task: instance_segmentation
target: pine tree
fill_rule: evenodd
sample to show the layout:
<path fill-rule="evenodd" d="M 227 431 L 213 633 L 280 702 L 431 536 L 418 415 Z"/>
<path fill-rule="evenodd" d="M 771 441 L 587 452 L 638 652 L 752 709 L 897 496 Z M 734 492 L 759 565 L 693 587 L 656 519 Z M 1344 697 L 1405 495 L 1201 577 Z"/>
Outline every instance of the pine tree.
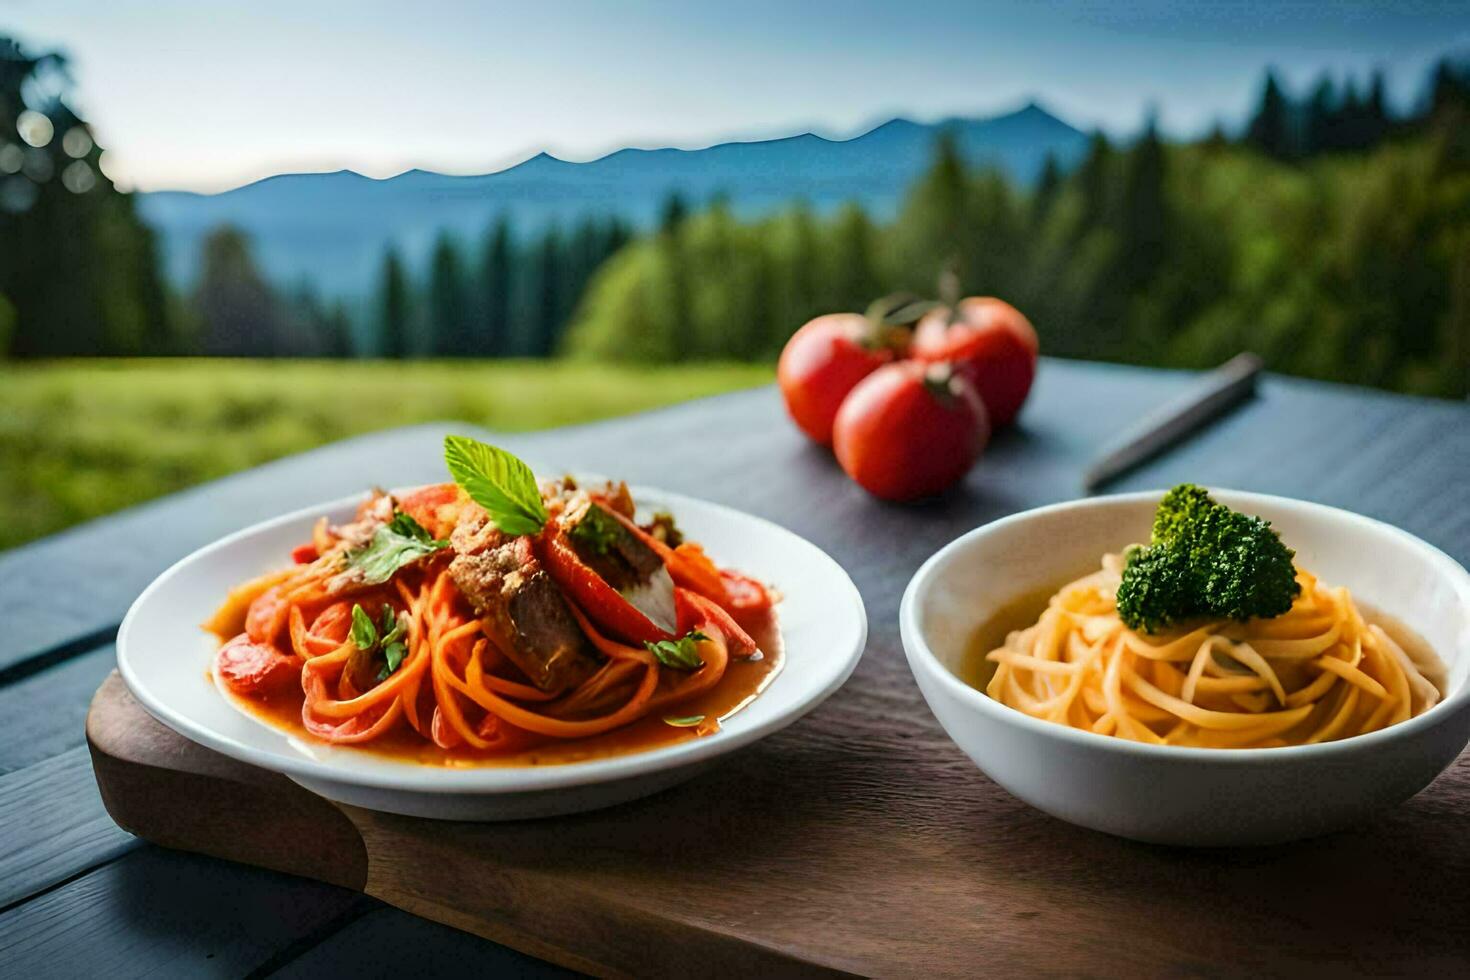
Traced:
<path fill-rule="evenodd" d="M 1290 107 L 1273 70 L 1267 69 L 1259 107 L 1246 132 L 1246 142 L 1265 154 L 1278 159 L 1289 159 L 1294 157 Z"/>
<path fill-rule="evenodd" d="M 353 357 L 353 343 L 351 321 L 345 305 L 342 301 L 338 300 L 333 303 L 324 315 L 321 324 L 321 345 L 325 356 L 343 359 Z"/>
<path fill-rule="evenodd" d="M 610 257 L 618 251 L 633 238 L 633 232 L 627 222 L 620 217 L 615 216 L 608 220 L 607 233 L 606 255 Z"/>
<path fill-rule="evenodd" d="M 444 232 L 437 240 L 431 258 L 429 289 L 430 330 L 434 354 L 444 357 L 460 357 L 469 355 L 467 333 L 469 306 L 462 261 L 458 246 L 453 238 Z"/>
<path fill-rule="evenodd" d="M 0 358 L 4 357 L 8 352 L 15 325 L 15 315 L 13 305 L 0 293 Z"/>
<path fill-rule="evenodd" d="M 1470 67 L 1458 66 L 1448 58 L 1442 58 L 1436 64 L 1431 74 L 1428 104 L 1426 115 L 1430 117 L 1440 117 L 1447 113 L 1462 111 L 1470 107 Z"/>
<path fill-rule="evenodd" d="M 660 230 L 665 234 L 675 233 L 681 228 L 688 215 L 688 207 L 681 193 L 674 191 L 667 198 L 661 211 L 660 224 Z"/>
<path fill-rule="evenodd" d="M 1307 102 L 1304 110 L 1302 152 L 1305 157 L 1334 149 L 1338 112 L 1336 91 L 1330 76 L 1324 73 L 1319 80 Z"/>
<path fill-rule="evenodd" d="M 1111 210 L 1109 197 L 1112 184 L 1111 175 L 1113 156 L 1113 149 L 1107 137 L 1100 129 L 1091 135 L 1087 152 L 1076 173 L 1075 179 L 1082 201 L 1082 208 L 1076 232 L 1079 236 L 1108 220 Z"/>
<path fill-rule="evenodd" d="M 1370 143 L 1365 124 L 1366 106 L 1355 78 L 1349 77 L 1345 83 L 1343 100 L 1339 111 L 1333 148 L 1341 150 L 1360 150 L 1366 148 Z"/>
<path fill-rule="evenodd" d="M 506 356 L 514 353 L 511 316 L 511 300 L 515 246 L 509 218 L 503 214 L 496 221 L 489 232 L 482 256 L 481 290 L 482 294 L 482 320 L 476 349 L 485 355 L 493 357 Z"/>
<path fill-rule="evenodd" d="M 820 256 L 815 218 L 809 204 L 801 200 L 792 212 L 791 295 L 792 312 L 790 326 L 792 330 L 823 311 L 819 270 Z"/>
<path fill-rule="evenodd" d="M 1040 172 L 1032 198 L 1032 221 L 1038 224 L 1043 221 L 1049 213 L 1062 184 L 1062 176 L 1060 167 L 1053 153 L 1048 151 L 1042 168 Z"/>
<path fill-rule="evenodd" d="M 1125 159 L 1121 214 L 1120 238 L 1124 246 L 1120 253 L 1115 285 L 1121 295 L 1132 298 L 1145 295 L 1158 277 L 1168 260 L 1168 209 L 1165 190 L 1167 159 L 1157 128 L 1156 118 L 1151 115 L 1146 123 L 1144 132 Z M 1153 335 L 1169 327 L 1158 322 L 1140 322 L 1139 316 L 1130 317 L 1134 330 L 1131 345 L 1134 356 L 1155 351 L 1167 340 L 1166 336 Z"/>
<path fill-rule="evenodd" d="M 410 297 L 408 284 L 402 262 L 395 248 L 390 248 L 385 254 L 380 275 L 377 325 L 378 331 L 378 353 L 385 358 L 401 359 L 409 356 Z"/>
<path fill-rule="evenodd" d="M 1390 135 L 1392 128 L 1392 120 L 1387 106 L 1385 78 L 1382 69 L 1375 69 L 1372 74 L 1364 110 L 1365 124 L 1365 135 L 1368 147 L 1376 146 Z"/>
<path fill-rule="evenodd" d="M 136 216 L 132 195 L 121 194 L 101 170 L 101 151 L 88 124 L 66 103 L 65 59 L 58 53 L 30 55 L 16 41 L 0 35 L 0 151 L 8 158 L 24 153 L 24 167 L 12 159 L 0 171 L 0 289 L 14 313 L 9 353 L 17 357 L 180 353 L 180 339 L 160 274 L 153 235 Z M 49 86 L 31 84 L 45 74 L 62 85 L 61 94 L 43 94 Z M 27 110 L 41 118 L 22 135 L 17 126 Z"/>
<path fill-rule="evenodd" d="M 201 277 L 193 298 L 193 305 L 200 322 L 203 353 L 220 356 L 273 356 L 285 352 L 288 346 L 279 300 L 256 268 L 246 236 L 237 229 L 225 225 L 211 233 L 202 244 Z"/>
<path fill-rule="evenodd" d="M 873 251 L 874 235 L 872 224 L 863 208 L 856 202 L 849 202 L 843 206 L 836 219 L 832 254 L 834 273 L 834 309 L 862 311 L 878 296 L 880 289 Z"/>
<path fill-rule="evenodd" d="M 668 348 L 672 360 L 683 361 L 691 355 L 695 340 L 691 330 L 691 288 L 685 261 L 683 242 L 687 208 L 681 195 L 676 191 L 667 198 L 662 211 L 658 241 L 661 261 L 666 274 L 668 293 L 667 317 L 664 324 L 668 331 Z"/>
<path fill-rule="evenodd" d="M 562 326 L 562 296 L 564 288 L 563 251 L 559 229 L 554 224 L 542 236 L 536 251 L 533 297 L 534 305 L 534 329 L 532 355 L 540 357 L 550 356 L 556 349 Z"/>

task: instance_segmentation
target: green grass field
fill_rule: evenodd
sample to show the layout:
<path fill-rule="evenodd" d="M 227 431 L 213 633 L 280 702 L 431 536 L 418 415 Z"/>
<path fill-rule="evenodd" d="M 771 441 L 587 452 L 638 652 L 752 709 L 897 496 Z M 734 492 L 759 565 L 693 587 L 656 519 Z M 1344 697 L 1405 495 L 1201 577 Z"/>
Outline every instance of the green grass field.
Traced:
<path fill-rule="evenodd" d="M 770 367 L 743 365 L 642 368 L 551 362 L 422 362 L 101 361 L 0 366 L 0 550 L 151 498 L 351 435 L 429 420 L 457 419 L 505 431 L 551 427 L 629 413 L 770 381 Z"/>

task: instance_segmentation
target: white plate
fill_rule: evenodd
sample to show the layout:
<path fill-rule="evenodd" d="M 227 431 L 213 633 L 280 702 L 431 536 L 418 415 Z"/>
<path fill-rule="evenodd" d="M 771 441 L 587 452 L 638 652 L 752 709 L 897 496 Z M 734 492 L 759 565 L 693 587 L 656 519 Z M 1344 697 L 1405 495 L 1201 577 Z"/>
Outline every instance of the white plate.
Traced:
<path fill-rule="evenodd" d="M 283 564 L 293 546 L 310 537 L 311 524 L 323 513 L 336 522 L 348 519 L 362 495 L 308 508 L 249 528 L 195 552 L 163 573 L 135 602 L 120 627 L 116 646 L 120 673 L 134 696 L 159 721 L 190 739 L 243 762 L 282 773 L 321 796 L 366 808 L 440 819 L 493 820 L 535 817 L 588 810 L 641 797 L 689 778 L 721 756 L 789 725 L 837 690 L 853 670 L 864 649 L 868 624 L 861 598 L 847 574 L 819 548 L 771 522 L 718 505 L 650 489 L 633 488 L 640 510 L 669 509 L 689 537 L 702 543 L 716 561 L 774 585 L 783 597 L 778 609 L 785 648 L 785 665 L 764 692 L 712 735 L 645 752 L 570 764 L 533 767 L 438 768 L 397 760 L 356 749 L 309 742 L 244 714 L 215 689 L 208 677 L 217 641 L 200 628 L 231 587 Z"/>

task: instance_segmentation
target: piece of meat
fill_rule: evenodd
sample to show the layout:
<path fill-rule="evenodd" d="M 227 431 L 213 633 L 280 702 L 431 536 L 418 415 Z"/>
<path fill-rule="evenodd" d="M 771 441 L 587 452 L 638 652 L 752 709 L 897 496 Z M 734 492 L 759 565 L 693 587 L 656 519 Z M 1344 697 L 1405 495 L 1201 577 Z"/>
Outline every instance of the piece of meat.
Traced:
<path fill-rule="evenodd" d="M 569 506 L 562 520 L 570 541 L 579 558 L 619 592 L 644 584 L 664 565 L 662 558 L 598 503 L 584 497 Z"/>
<path fill-rule="evenodd" d="M 458 554 L 449 567 L 449 574 L 484 623 L 499 649 L 541 690 L 550 692 L 570 689 L 589 677 L 598 667 L 590 645 L 567 606 L 562 593 L 534 556 L 530 537 L 508 539 L 483 551 Z"/>
<path fill-rule="evenodd" d="M 675 630 L 674 584 L 662 558 L 641 538 L 605 509 L 603 504 L 583 496 L 569 504 L 562 521 L 569 541 L 578 558 L 658 628 L 671 633 Z"/>
<path fill-rule="evenodd" d="M 456 525 L 450 536 L 450 542 L 453 549 L 457 554 L 477 554 L 500 546 L 510 539 L 494 525 L 484 508 L 470 501 L 461 508 Z"/>

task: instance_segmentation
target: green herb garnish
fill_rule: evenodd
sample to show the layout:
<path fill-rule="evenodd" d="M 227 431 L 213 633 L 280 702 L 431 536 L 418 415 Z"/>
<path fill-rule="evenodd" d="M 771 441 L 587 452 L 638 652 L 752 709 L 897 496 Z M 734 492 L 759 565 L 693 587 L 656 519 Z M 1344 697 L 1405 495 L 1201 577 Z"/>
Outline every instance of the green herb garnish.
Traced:
<path fill-rule="evenodd" d="M 352 622 L 349 637 L 354 645 L 361 651 L 368 652 L 378 644 L 378 631 L 370 616 L 363 610 L 360 604 L 354 604 L 352 611 Z"/>
<path fill-rule="evenodd" d="M 593 504 L 587 508 L 584 515 L 570 531 L 569 536 L 575 543 L 599 555 L 608 555 L 623 532 L 622 526 L 600 506 Z"/>
<path fill-rule="evenodd" d="M 511 536 L 538 534 L 549 518 L 533 472 L 523 461 L 505 450 L 465 437 L 449 435 L 444 440 L 445 463 L 455 482 L 486 512 L 499 530 Z"/>
<path fill-rule="evenodd" d="M 397 570 L 449 545 L 448 540 L 436 540 L 411 516 L 401 511 L 396 511 L 391 521 L 377 528 L 368 544 L 347 554 L 346 562 L 349 567 L 359 569 L 364 584 L 380 584 L 389 580 Z"/>
<path fill-rule="evenodd" d="M 664 665 L 673 669 L 691 671 L 699 669 L 704 663 L 697 650 L 697 642 L 708 641 L 710 637 L 695 629 L 679 639 L 645 643 L 645 647 Z"/>
<path fill-rule="evenodd" d="M 705 721 L 706 715 L 702 714 L 682 717 L 673 717 L 667 716 L 662 719 L 665 723 L 673 727 L 682 728 L 694 727 Z"/>
<path fill-rule="evenodd" d="M 382 608 L 381 623 L 374 623 L 369 614 L 358 604 L 354 604 L 352 611 L 352 623 L 349 638 L 362 654 L 370 657 L 375 652 L 381 652 L 385 662 L 376 675 L 378 682 L 386 680 L 401 664 L 406 654 L 406 645 L 401 639 L 406 630 L 405 624 L 389 604 L 385 603 Z"/>

